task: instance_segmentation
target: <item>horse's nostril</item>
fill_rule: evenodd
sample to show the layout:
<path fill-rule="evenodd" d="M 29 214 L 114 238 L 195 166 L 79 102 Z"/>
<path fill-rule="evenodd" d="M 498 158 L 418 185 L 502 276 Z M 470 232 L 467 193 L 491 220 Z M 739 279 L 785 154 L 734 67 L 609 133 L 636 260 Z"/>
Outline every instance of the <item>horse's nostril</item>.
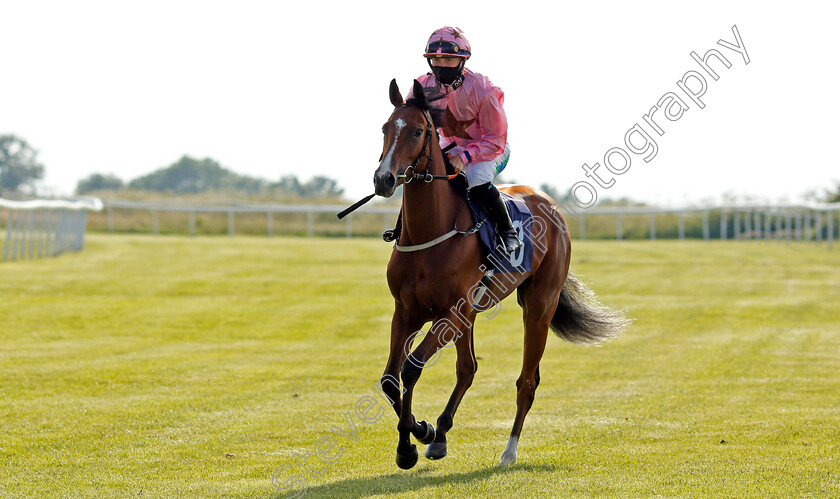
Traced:
<path fill-rule="evenodd" d="M 395 178 L 393 174 L 389 174 L 385 180 L 384 182 L 385 186 L 385 187 L 389 189 L 393 187 L 395 183 Z"/>
<path fill-rule="evenodd" d="M 383 173 L 385 174 L 374 175 L 374 184 L 387 188 L 390 188 L 394 186 L 396 180 L 393 174 L 389 172 Z"/>

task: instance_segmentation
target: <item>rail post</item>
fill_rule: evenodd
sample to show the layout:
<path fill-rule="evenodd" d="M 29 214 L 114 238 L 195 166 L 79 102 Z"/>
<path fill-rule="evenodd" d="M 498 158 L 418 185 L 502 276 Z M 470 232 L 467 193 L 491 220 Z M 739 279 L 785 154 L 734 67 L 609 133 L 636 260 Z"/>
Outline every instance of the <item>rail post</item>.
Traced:
<path fill-rule="evenodd" d="M 6 237 L 4 242 L 3 261 L 8 260 L 11 247 L 12 227 L 14 223 L 15 215 L 16 211 L 11 209 L 7 209 L 6 233 Z"/>
<path fill-rule="evenodd" d="M 822 215 L 820 211 L 816 212 L 815 231 L 815 236 L 817 244 L 822 242 Z"/>
<path fill-rule="evenodd" d="M 769 211 L 765 211 L 763 215 L 764 217 L 764 235 L 765 241 L 771 241 L 771 214 Z"/>
<path fill-rule="evenodd" d="M 786 211 L 786 239 L 789 243 L 792 239 L 792 227 L 793 217 L 790 211 Z"/>
<path fill-rule="evenodd" d="M 749 210 L 744 213 L 744 231 L 745 239 L 752 239 L 753 235 L 752 231 L 751 220 L 752 214 L 750 210 Z"/>

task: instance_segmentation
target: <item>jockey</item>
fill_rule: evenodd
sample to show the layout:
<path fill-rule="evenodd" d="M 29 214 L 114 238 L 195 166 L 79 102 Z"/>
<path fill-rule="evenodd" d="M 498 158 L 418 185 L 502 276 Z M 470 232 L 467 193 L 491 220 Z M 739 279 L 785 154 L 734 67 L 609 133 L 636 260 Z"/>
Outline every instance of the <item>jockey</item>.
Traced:
<path fill-rule="evenodd" d="M 470 198 L 479 203 L 496 226 L 503 241 L 505 251 L 512 255 L 521 245 L 504 202 L 492 181 L 506 166 L 511 152 L 507 144 L 507 120 L 503 109 L 504 93 L 487 78 L 464 67 L 466 61 L 472 55 L 469 42 L 460 29 L 447 26 L 434 31 L 427 43 L 424 55 L 432 71 L 416 79 L 424 88 L 427 102 L 432 106 L 444 111 L 444 122 L 438 130 L 440 134 L 440 144 L 450 164 L 458 171 L 465 169 Z M 383 236 L 387 240 L 398 237 L 398 228 L 393 232 L 388 230 Z"/>

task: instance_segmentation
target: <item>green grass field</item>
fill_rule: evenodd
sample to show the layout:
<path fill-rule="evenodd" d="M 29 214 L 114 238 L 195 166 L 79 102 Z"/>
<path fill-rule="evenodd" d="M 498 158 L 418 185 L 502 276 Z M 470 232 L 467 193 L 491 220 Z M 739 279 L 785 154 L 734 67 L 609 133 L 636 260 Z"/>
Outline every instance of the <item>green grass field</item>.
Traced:
<path fill-rule="evenodd" d="M 635 323 L 619 338 L 600 347 L 579 347 L 550 336 L 541 368 L 542 382 L 524 428 L 517 465 L 504 469 L 496 467 L 512 424 L 522 348 L 521 310 L 512 299 L 503 302 L 499 316 L 477 319 L 475 344 L 480 368 L 449 433 L 449 456 L 441 461 L 421 460 L 412 471 L 400 471 L 394 464 L 396 416 L 388 409 L 377 422 L 363 423 L 354 412 L 356 402 L 372 394 L 386 361 L 392 303 L 384 277 L 390 246 L 380 241 L 315 238 L 200 238 L 93 235 L 83 252 L 45 260 L 0 263 L 0 416 L 0 497 L 287 497 L 272 486 L 272 474 L 281 466 L 280 481 L 306 475 L 310 497 L 840 497 L 840 250 L 821 245 L 754 242 L 581 242 L 574 245 L 573 267 L 609 306 L 626 307 Z M 447 349 L 437 364 L 423 371 L 415 396 L 415 415 L 435 421 L 454 384 L 454 349 Z M 335 436 L 342 457 L 327 465 L 310 457 L 311 476 L 294 463 L 327 435 Z M 334 426 L 349 436 L 330 433 Z"/>

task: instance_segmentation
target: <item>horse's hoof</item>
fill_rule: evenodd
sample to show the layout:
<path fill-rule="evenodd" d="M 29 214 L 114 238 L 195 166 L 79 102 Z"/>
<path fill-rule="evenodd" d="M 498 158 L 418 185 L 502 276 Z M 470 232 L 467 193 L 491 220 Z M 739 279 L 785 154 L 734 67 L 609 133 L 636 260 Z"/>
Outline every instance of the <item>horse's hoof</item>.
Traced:
<path fill-rule="evenodd" d="M 396 457 L 396 463 L 399 468 L 406 470 L 410 469 L 415 466 L 418 460 L 419 456 L 418 452 L 415 445 L 411 443 L 410 451 L 405 454 L 401 454 L 398 450 Z"/>
<path fill-rule="evenodd" d="M 420 423 L 426 425 L 426 432 L 424 436 L 420 437 L 416 437 L 419 442 L 423 444 L 428 444 L 432 443 L 435 439 L 436 435 L 435 427 L 427 421 L 421 421 Z"/>
<path fill-rule="evenodd" d="M 515 463 L 517 458 L 516 452 L 512 452 L 504 451 L 498 466 L 502 467 L 507 466 Z"/>
<path fill-rule="evenodd" d="M 432 460 L 436 460 L 444 458 L 447 454 L 447 446 L 446 442 L 433 442 L 426 447 L 425 452 L 425 457 Z"/>

